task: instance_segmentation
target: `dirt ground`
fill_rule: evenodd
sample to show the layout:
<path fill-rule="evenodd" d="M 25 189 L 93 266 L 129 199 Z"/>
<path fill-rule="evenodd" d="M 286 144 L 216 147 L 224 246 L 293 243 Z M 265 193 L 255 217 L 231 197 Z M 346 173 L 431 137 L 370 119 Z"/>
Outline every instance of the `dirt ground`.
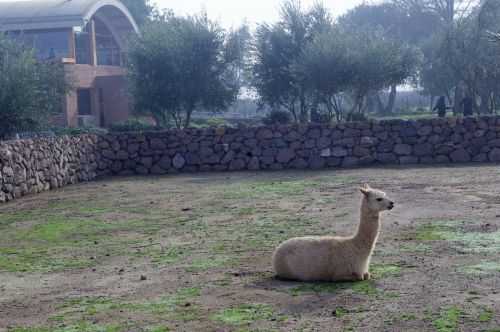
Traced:
<path fill-rule="evenodd" d="M 0 331 L 18 332 L 133 331 L 406 331 L 500 331 L 500 167 L 480 166 L 430 168 L 377 168 L 339 171 L 208 174 L 114 179 L 79 185 L 22 199 L 0 206 Z M 287 238 L 303 235 L 351 234 L 358 223 L 360 194 L 357 186 L 366 182 L 385 191 L 396 201 L 396 209 L 383 215 L 383 228 L 372 261 L 373 280 L 354 283 L 302 283 L 278 281 L 273 278 L 271 259 L 273 248 Z"/>

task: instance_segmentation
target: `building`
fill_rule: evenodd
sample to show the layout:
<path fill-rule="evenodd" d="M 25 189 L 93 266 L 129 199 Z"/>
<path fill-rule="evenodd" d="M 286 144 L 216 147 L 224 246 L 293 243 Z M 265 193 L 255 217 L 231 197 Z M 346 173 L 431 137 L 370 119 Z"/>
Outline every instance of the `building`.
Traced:
<path fill-rule="evenodd" d="M 68 79 L 71 80 L 74 90 L 68 94 L 63 102 L 62 114 L 53 120 L 59 124 L 73 127 L 86 125 L 103 126 L 128 119 L 130 105 L 126 86 L 125 73 L 127 42 L 131 34 L 138 33 L 138 28 L 128 9 L 119 0 L 32 0 L 28 1 L 0 2 L 0 30 L 13 38 L 34 48 L 37 57 L 41 60 L 53 59 L 63 62 Z"/>

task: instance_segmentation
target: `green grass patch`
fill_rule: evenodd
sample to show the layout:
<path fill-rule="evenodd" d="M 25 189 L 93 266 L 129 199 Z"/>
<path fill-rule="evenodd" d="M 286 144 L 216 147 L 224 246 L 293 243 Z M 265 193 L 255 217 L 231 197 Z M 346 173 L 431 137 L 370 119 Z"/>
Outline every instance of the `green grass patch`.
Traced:
<path fill-rule="evenodd" d="M 34 219 L 36 215 L 36 211 L 18 211 L 14 212 L 7 212 L 9 213 L 2 212 L 2 214 L 0 220 L 0 230 L 1 230 L 5 227 L 15 223 L 29 221 Z"/>
<path fill-rule="evenodd" d="M 400 251 L 402 252 L 421 253 L 427 253 L 431 251 L 433 247 L 427 244 L 421 243 L 415 244 L 409 243 L 401 246 Z"/>
<path fill-rule="evenodd" d="M 154 327 L 151 327 L 146 330 L 149 332 L 168 332 L 172 331 L 167 327 L 163 326 L 158 326 Z"/>
<path fill-rule="evenodd" d="M 2 227 L 0 234 L 0 271 L 17 272 L 39 272 L 43 273 L 85 268 L 97 265 L 95 257 L 105 257 L 114 254 L 120 255 L 124 253 L 134 255 L 129 247 L 134 244 L 157 232 L 161 227 L 160 223 L 149 220 L 116 220 L 112 221 L 90 218 L 55 216 L 40 213 L 29 225 L 22 225 L 15 223 Z M 164 260 L 168 262 L 176 257 L 177 252 L 169 252 L 156 255 L 153 260 L 160 261 Z M 132 234 L 134 238 L 125 236 L 126 234 Z M 121 232 L 121 236 L 114 235 Z"/>
<path fill-rule="evenodd" d="M 335 313 L 335 317 L 340 318 L 341 318 L 349 314 L 349 311 L 347 309 L 340 307 L 338 308 L 336 308 L 334 312 Z"/>
<path fill-rule="evenodd" d="M 99 297 L 91 298 L 87 297 L 71 299 L 58 308 L 58 313 L 51 317 L 51 321 L 56 322 L 60 325 L 64 324 L 69 325 L 73 324 L 84 319 L 90 319 L 104 313 L 111 314 L 118 311 L 127 311 L 149 315 L 181 321 L 189 321 L 197 319 L 199 315 L 199 309 L 195 302 L 201 294 L 201 289 L 197 287 L 191 288 L 181 288 L 174 294 L 156 300 L 143 302 L 125 302 L 118 299 Z"/>
<path fill-rule="evenodd" d="M 126 327 L 119 325 L 115 324 L 105 325 L 94 324 L 86 322 L 79 322 L 79 323 L 62 327 L 51 328 L 45 327 L 18 327 L 7 330 L 10 332 L 121 332 L 126 330 Z"/>
<path fill-rule="evenodd" d="M 484 323 L 490 322 L 493 319 L 495 311 L 489 308 L 482 308 L 478 316 L 477 321 Z"/>
<path fill-rule="evenodd" d="M 272 306 L 264 304 L 245 304 L 233 307 L 224 309 L 212 316 L 212 320 L 218 321 L 228 325 L 236 325 L 234 326 L 250 324 L 257 321 L 270 320 L 272 319 L 279 320 L 280 316 L 276 314 Z"/>
<path fill-rule="evenodd" d="M 376 279 L 380 279 L 391 276 L 398 276 L 401 274 L 402 270 L 403 269 L 399 266 L 394 264 L 372 264 L 370 267 L 370 271 L 372 275 L 372 278 Z"/>
<path fill-rule="evenodd" d="M 500 252 L 500 232 L 485 233 L 481 232 L 464 232 L 463 227 L 466 222 L 464 221 L 433 221 L 432 224 L 425 224 L 418 228 L 416 234 L 416 240 L 423 241 L 447 241 L 452 242 L 455 248 L 462 251 L 470 253 L 493 253 Z"/>
<path fill-rule="evenodd" d="M 267 199 L 287 197 L 294 197 L 304 195 L 308 190 L 312 190 L 326 184 L 339 183 L 352 183 L 355 179 L 351 177 L 331 176 L 311 179 L 297 180 L 293 179 L 273 180 L 262 181 L 242 182 L 226 186 L 216 191 L 223 192 L 222 197 L 225 199 L 237 200 L 235 199 L 246 199 L 250 198 L 257 199 Z M 327 201 L 331 204 L 332 200 Z"/>
<path fill-rule="evenodd" d="M 424 225 L 418 228 L 416 235 L 416 240 L 421 241 L 435 241 L 446 240 L 449 236 L 450 232 L 448 232 L 446 227 L 441 225 Z"/>
<path fill-rule="evenodd" d="M 95 265 L 96 264 L 95 260 L 90 259 L 89 255 L 76 257 L 68 253 L 62 249 L 31 248 L 27 249 L 23 248 L 0 248 L 0 271 L 13 272 L 51 272 L 87 268 Z"/>
<path fill-rule="evenodd" d="M 414 321 L 418 319 L 416 314 L 410 313 L 404 313 L 400 315 L 399 318 L 400 321 Z"/>
<path fill-rule="evenodd" d="M 371 296 L 378 293 L 374 280 L 392 276 L 399 276 L 401 272 L 401 267 L 393 264 L 373 264 L 370 268 L 372 275 L 372 280 L 367 280 L 355 282 L 340 282 L 318 283 L 305 283 L 291 289 L 290 292 L 293 296 L 298 296 L 307 293 L 333 293 L 345 290 L 350 290 L 355 293 Z"/>
<path fill-rule="evenodd" d="M 298 286 L 294 287 L 289 290 L 290 294 L 294 296 L 298 296 L 309 293 L 326 294 L 331 293 L 335 293 L 339 291 L 351 290 L 354 293 L 365 295 L 374 295 L 378 293 L 375 284 L 373 280 L 364 280 L 366 281 L 352 282 L 341 282 L 319 283 L 305 283 Z"/>
<path fill-rule="evenodd" d="M 216 269 L 222 267 L 226 267 L 230 265 L 233 261 L 228 257 L 208 257 L 206 258 L 198 258 L 192 261 L 192 262 L 186 269 L 187 272 L 198 272 L 207 271 L 212 269 Z"/>
<path fill-rule="evenodd" d="M 436 328 L 437 332 L 453 332 L 457 331 L 460 318 L 464 315 L 461 309 L 455 306 L 448 308 L 443 310 L 439 313 L 439 317 L 433 321 L 433 326 Z"/>
<path fill-rule="evenodd" d="M 496 262 L 488 261 L 482 261 L 481 263 L 474 265 L 461 268 L 461 271 L 468 274 L 478 275 L 482 275 L 490 273 L 499 272 L 500 272 L 500 263 Z"/>
<path fill-rule="evenodd" d="M 223 193 L 223 198 L 232 200 L 239 199 L 246 199 L 250 198 L 257 199 L 263 199 L 276 198 L 303 195 L 307 189 L 315 186 L 319 183 L 312 181 L 301 180 L 297 181 L 289 180 L 287 181 L 246 182 L 225 186 Z"/>
<path fill-rule="evenodd" d="M 147 257 L 154 265 L 158 266 L 162 266 L 175 264 L 182 260 L 191 253 L 191 249 L 186 246 L 171 246 L 167 248 L 163 248 L 156 244 L 147 247 L 141 250 L 134 253 L 134 256 L 139 257 Z"/>

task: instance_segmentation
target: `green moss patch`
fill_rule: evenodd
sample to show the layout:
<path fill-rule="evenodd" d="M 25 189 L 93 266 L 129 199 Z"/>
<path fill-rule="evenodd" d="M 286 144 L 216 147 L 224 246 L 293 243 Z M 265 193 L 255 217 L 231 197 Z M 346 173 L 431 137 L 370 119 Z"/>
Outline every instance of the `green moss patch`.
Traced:
<path fill-rule="evenodd" d="M 495 313 L 494 310 L 493 310 L 489 308 L 482 308 L 479 313 L 478 318 L 477 316 L 477 321 L 484 323 L 490 322 L 493 318 Z"/>
<path fill-rule="evenodd" d="M 213 320 L 221 322 L 228 325 L 244 325 L 252 323 L 257 321 L 268 320 L 275 319 L 273 320 L 277 320 L 281 317 L 276 314 L 272 306 L 264 304 L 243 304 L 235 307 L 223 309 L 216 314 L 212 316 Z"/>
<path fill-rule="evenodd" d="M 334 293 L 339 291 L 350 290 L 355 293 L 365 295 L 375 295 L 379 292 L 376 287 L 375 280 L 393 276 L 399 276 L 402 270 L 400 266 L 393 264 L 373 264 L 370 268 L 372 275 L 372 279 L 363 281 L 353 282 L 340 282 L 318 283 L 305 283 L 290 289 L 290 293 L 296 297 L 305 293 Z"/>
<path fill-rule="evenodd" d="M 459 322 L 462 317 L 463 317 L 463 313 L 461 309 L 455 306 L 449 308 L 441 310 L 441 311 L 438 315 L 438 317 L 433 320 L 433 326 L 436 328 L 437 332 L 453 332 L 457 331 Z"/>
<path fill-rule="evenodd" d="M 432 224 L 425 224 L 418 228 L 415 236 L 416 240 L 423 241 L 447 241 L 453 243 L 454 247 L 459 250 L 470 253 L 493 253 L 500 252 L 500 231 L 488 233 L 484 232 L 468 232 L 464 230 L 464 225 L 468 222 L 464 221 L 433 221 Z"/>
<path fill-rule="evenodd" d="M 463 272 L 469 274 L 478 275 L 482 275 L 490 273 L 500 272 L 500 263 L 496 262 L 488 261 L 482 261 L 481 263 L 474 265 L 464 267 L 460 269 L 462 273 Z"/>

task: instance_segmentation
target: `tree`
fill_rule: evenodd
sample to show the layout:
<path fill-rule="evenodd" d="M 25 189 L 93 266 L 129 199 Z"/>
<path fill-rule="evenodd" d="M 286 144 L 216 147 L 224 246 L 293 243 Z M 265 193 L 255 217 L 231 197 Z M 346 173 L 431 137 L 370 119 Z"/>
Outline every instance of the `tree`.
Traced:
<path fill-rule="evenodd" d="M 19 131 L 34 130 L 48 123 L 51 116 L 61 112 L 62 99 L 72 86 L 66 77 L 64 69 L 61 63 L 49 62 L 37 62 L 33 49 L 28 49 L 24 46 L 9 39 L 0 33 L 0 139 L 8 137 L 14 133 Z"/>
<path fill-rule="evenodd" d="M 252 37 L 249 26 L 245 24 L 235 29 L 232 29 L 228 32 L 226 40 L 225 55 L 230 71 L 234 74 L 234 79 L 238 84 L 240 88 L 250 86 L 251 78 L 250 68 L 251 64 L 250 53 L 250 45 Z"/>
<path fill-rule="evenodd" d="M 392 39 L 385 38 L 383 33 L 367 31 L 363 33 L 353 34 L 353 39 L 349 42 L 352 46 L 352 52 L 349 56 L 355 64 L 352 87 L 352 92 L 354 104 L 353 111 L 360 113 L 364 111 L 366 99 L 370 92 L 379 91 L 391 87 L 395 87 L 402 84 L 417 71 L 420 59 L 420 53 L 413 47 L 408 46 Z"/>
<path fill-rule="evenodd" d="M 364 112 L 368 95 L 387 87 L 401 84 L 416 70 L 418 62 L 418 52 L 413 48 L 386 38 L 380 32 L 360 31 L 347 31 L 338 26 L 321 34 L 310 44 L 306 47 L 296 66 L 310 92 L 316 99 L 317 105 L 327 110 L 328 114 L 334 115 L 337 121 L 345 120 L 347 115 Z M 350 102 L 350 108 L 346 113 L 344 101 L 347 97 Z"/>
<path fill-rule="evenodd" d="M 142 34 L 132 41 L 129 57 L 129 76 L 137 114 L 151 115 L 159 126 L 169 126 L 172 120 L 178 128 L 190 126 L 192 113 L 198 110 L 208 110 L 215 111 L 225 109 L 235 100 L 239 90 L 239 82 L 235 79 L 234 64 L 239 58 L 238 52 L 232 52 L 224 31 L 204 15 L 185 17 L 179 17 L 167 12 L 143 27 Z"/>
<path fill-rule="evenodd" d="M 419 10 L 416 7 L 409 10 L 405 7 L 388 2 L 378 4 L 363 4 L 356 7 L 348 12 L 338 20 L 340 24 L 352 30 L 359 29 L 363 30 L 370 29 L 379 29 L 388 38 L 400 41 L 412 45 L 418 46 L 430 36 L 437 31 L 440 25 L 440 20 L 439 16 L 432 12 Z"/>
<path fill-rule="evenodd" d="M 500 59 L 497 46 L 491 42 L 492 31 L 499 31 L 500 25 L 496 20 L 500 13 L 500 5 L 495 1 L 483 3 L 482 7 L 475 7 L 469 16 L 456 21 L 453 26 L 446 29 L 438 36 L 437 41 L 433 47 L 434 51 L 426 57 L 430 60 L 425 68 L 422 82 L 426 88 L 430 90 L 438 85 L 454 104 L 455 113 L 461 112 L 460 104 L 464 96 L 472 97 L 475 101 L 475 108 L 477 112 L 485 113 L 492 112 L 499 97 L 498 92 L 500 80 Z"/>
<path fill-rule="evenodd" d="M 123 3 L 128 9 L 137 23 L 137 24 L 141 26 L 145 24 L 152 16 L 155 8 L 151 5 L 150 0 L 122 0 Z"/>
<path fill-rule="evenodd" d="M 480 0 L 393 0 L 393 3 L 408 11 L 432 12 L 438 14 L 445 26 L 452 26 L 455 20 L 467 17 L 480 2 Z"/>
<path fill-rule="evenodd" d="M 389 39 L 393 41 L 418 47 L 427 39 L 438 30 L 440 24 L 440 20 L 439 16 L 432 12 L 413 9 L 409 11 L 405 6 L 400 6 L 390 2 L 378 4 L 364 4 L 357 6 L 339 19 L 339 24 L 348 30 L 361 32 L 369 30 L 378 30 L 384 39 Z M 397 85 L 390 85 L 388 94 L 386 91 L 377 91 L 373 93 L 371 98 L 377 107 L 379 113 L 384 115 L 392 113 L 394 107 L 396 102 L 397 92 Z M 383 95 L 388 95 L 384 104 Z"/>
<path fill-rule="evenodd" d="M 324 113 L 328 121 L 334 119 L 339 122 L 344 120 L 346 114 L 343 107 L 343 100 L 350 87 L 352 71 L 352 63 L 347 51 L 348 47 L 348 42 L 345 34 L 340 33 L 332 28 L 332 30 L 321 34 L 311 43 L 305 48 L 301 56 L 296 60 L 295 71 L 314 98 L 318 113 Z"/>
<path fill-rule="evenodd" d="M 262 24 L 257 29 L 254 48 L 254 64 L 252 69 L 253 77 L 253 86 L 259 94 L 261 104 L 265 104 L 275 109 L 286 108 L 293 116 L 295 121 L 305 122 L 309 121 L 312 102 L 311 96 L 307 94 L 308 90 L 304 82 L 294 71 L 294 65 L 306 46 L 313 41 L 315 37 L 324 30 L 329 28 L 332 23 L 331 17 L 323 6 L 317 5 L 305 12 L 297 1 L 288 1 L 283 4 L 281 10 L 281 20 L 274 25 Z"/>

